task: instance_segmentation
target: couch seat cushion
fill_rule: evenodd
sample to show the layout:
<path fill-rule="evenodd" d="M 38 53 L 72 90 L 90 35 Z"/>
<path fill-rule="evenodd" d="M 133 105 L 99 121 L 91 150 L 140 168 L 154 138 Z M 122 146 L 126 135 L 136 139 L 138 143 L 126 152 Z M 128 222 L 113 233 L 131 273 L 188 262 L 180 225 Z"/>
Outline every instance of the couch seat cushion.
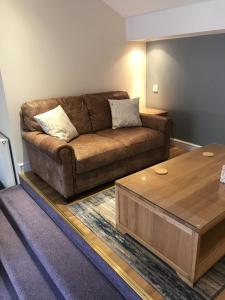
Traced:
<path fill-rule="evenodd" d="M 126 150 L 124 145 L 119 141 L 107 137 L 94 134 L 84 134 L 75 139 L 68 144 L 73 147 L 76 159 L 76 173 L 81 174 L 98 168 L 103 166 L 108 165 L 116 161 L 124 159 L 126 156 Z"/>
<path fill-rule="evenodd" d="M 125 146 L 126 150 L 126 157 L 128 157 L 154 149 L 160 147 L 164 145 L 164 134 L 159 131 L 148 128 L 142 127 L 135 127 L 131 128 L 108 129 L 99 131 L 96 134 L 100 136 L 108 138 L 113 140 L 119 142 Z"/>

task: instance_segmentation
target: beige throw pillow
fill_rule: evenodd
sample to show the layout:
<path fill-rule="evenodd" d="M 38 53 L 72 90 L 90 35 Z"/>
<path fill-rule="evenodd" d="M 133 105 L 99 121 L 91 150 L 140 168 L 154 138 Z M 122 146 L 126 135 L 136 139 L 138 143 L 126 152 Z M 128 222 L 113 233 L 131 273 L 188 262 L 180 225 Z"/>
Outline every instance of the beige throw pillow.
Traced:
<path fill-rule="evenodd" d="M 34 116 L 34 118 L 39 124 L 45 133 L 54 137 L 56 137 L 67 142 L 68 142 L 79 135 L 76 129 L 63 109 L 60 105 L 59 106 L 51 110 L 41 114 Z"/>
<path fill-rule="evenodd" d="M 112 117 L 112 127 L 113 129 L 125 127 L 138 127 L 142 126 L 142 123 L 140 118 L 139 109 L 139 98 L 133 98 L 135 99 L 115 100 L 107 100 L 109 101 Z"/>

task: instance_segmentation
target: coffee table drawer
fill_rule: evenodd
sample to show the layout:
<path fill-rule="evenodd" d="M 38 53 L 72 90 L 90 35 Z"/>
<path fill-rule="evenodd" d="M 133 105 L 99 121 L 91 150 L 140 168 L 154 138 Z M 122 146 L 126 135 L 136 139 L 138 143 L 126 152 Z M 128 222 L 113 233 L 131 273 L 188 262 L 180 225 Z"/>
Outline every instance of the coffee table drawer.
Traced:
<path fill-rule="evenodd" d="M 173 267 L 182 275 L 182 274 L 187 277 L 192 273 L 193 256 L 194 246 L 194 232 L 183 224 L 169 216 L 163 211 L 152 205 L 149 201 L 147 202 L 125 190 L 117 187 L 117 227 L 123 231 L 128 233 Z"/>

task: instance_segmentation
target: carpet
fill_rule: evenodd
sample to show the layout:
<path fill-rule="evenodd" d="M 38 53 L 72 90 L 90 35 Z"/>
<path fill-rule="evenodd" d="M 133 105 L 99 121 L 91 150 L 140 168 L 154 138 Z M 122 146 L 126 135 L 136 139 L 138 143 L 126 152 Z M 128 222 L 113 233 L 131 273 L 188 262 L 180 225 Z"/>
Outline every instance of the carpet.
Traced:
<path fill-rule="evenodd" d="M 52 219 L 48 215 L 29 195 L 21 186 L 16 186 L 0 192 L 0 265 L 0 299 L 15 299 L 7 297 L 11 295 L 10 289 L 6 286 L 7 281 L 1 268 L 3 267 L 13 288 L 17 296 L 16 299 L 28 299 L 36 300 L 45 299 L 57 300 L 99 299 L 116 300 L 129 299 L 136 300 L 140 298 L 130 291 L 131 297 L 125 297 L 120 292 L 95 266 L 87 257 Z M 71 238 L 77 233 L 74 230 Z M 64 222 L 63 226 L 66 227 L 68 223 Z M 59 217 L 57 222 L 60 223 Z"/>
<path fill-rule="evenodd" d="M 225 257 L 223 258 L 212 268 L 195 284 L 194 288 L 191 288 L 183 282 L 169 266 L 163 262 L 148 250 L 128 235 L 121 234 L 115 227 L 115 189 L 113 186 L 112 188 L 105 190 L 69 206 L 69 210 L 109 246 L 130 265 L 147 281 L 167 299 L 172 300 L 202 300 L 213 300 L 225 287 Z"/>
<path fill-rule="evenodd" d="M 61 230 L 65 235 L 74 245 L 78 249 L 85 255 L 88 259 L 115 288 L 123 295 L 124 299 L 136 300 L 140 300 L 142 298 L 116 273 L 108 264 L 85 240 L 78 231 L 74 230 L 70 223 L 65 222 L 65 218 L 44 199 L 42 195 L 27 182 L 20 175 L 20 183 L 23 188 L 32 198 L 38 205 L 52 220 Z M 55 243 L 59 243 L 57 239 Z M 96 280 L 96 278 L 93 279 Z"/>

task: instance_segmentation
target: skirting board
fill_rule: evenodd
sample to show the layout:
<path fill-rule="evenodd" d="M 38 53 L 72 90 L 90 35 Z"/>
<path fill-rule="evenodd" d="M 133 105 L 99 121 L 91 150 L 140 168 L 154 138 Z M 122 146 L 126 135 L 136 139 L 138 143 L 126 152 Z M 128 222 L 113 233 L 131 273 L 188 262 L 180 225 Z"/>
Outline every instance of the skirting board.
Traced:
<path fill-rule="evenodd" d="M 185 141 L 174 138 L 171 138 L 171 144 L 178 147 L 182 148 L 186 150 L 191 151 L 201 147 L 203 146 L 195 144 Z"/>
<path fill-rule="evenodd" d="M 21 162 L 23 163 L 18 163 L 18 169 L 19 173 L 26 172 L 30 171 L 31 170 L 29 162 Z"/>

